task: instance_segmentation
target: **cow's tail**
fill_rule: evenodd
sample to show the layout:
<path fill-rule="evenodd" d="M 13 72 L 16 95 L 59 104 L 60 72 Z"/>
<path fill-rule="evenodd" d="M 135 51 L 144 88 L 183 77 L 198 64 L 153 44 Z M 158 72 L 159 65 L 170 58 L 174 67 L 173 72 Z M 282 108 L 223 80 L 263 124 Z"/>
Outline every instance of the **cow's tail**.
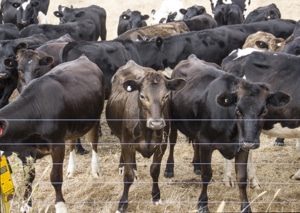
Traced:
<path fill-rule="evenodd" d="M 75 40 L 74 42 L 70 42 L 63 47 L 60 51 L 59 56 L 59 63 L 67 62 L 68 60 L 68 54 L 73 48 L 77 43 Z"/>

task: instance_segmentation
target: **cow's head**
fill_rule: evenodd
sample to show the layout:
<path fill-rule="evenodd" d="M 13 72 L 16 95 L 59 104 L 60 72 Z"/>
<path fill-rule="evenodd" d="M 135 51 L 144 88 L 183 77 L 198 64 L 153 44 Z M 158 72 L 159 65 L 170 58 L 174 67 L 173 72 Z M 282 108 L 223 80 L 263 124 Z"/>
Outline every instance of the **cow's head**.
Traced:
<path fill-rule="evenodd" d="M 17 12 L 16 14 L 17 18 L 17 25 L 19 29 L 21 29 L 29 25 L 30 24 L 38 24 L 38 13 L 40 9 L 40 0 L 30 0 L 26 1 L 21 4 L 16 3 L 14 6 L 17 7 Z"/>
<path fill-rule="evenodd" d="M 42 52 L 35 51 L 30 49 L 20 49 L 17 53 L 17 55 L 16 59 L 18 64 L 17 68 L 18 72 L 18 84 L 17 88 L 20 93 L 23 90 L 24 86 L 28 84 L 31 80 L 39 77 L 43 75 L 51 69 L 54 60 L 52 56 L 47 55 Z"/>
<path fill-rule="evenodd" d="M 134 80 L 128 80 L 123 83 L 123 87 L 126 91 L 130 93 L 134 91 L 138 91 L 138 99 L 140 114 L 141 118 L 146 120 L 146 127 L 155 130 L 159 130 L 165 127 L 166 124 L 165 119 L 166 113 L 165 115 L 166 110 L 170 97 L 170 91 L 172 90 L 176 91 L 181 89 L 186 85 L 186 81 L 182 79 L 177 79 L 167 80 L 160 71 L 149 70 L 142 79 Z"/>
<path fill-rule="evenodd" d="M 79 18 L 85 15 L 85 11 L 81 10 L 77 11 L 74 10 L 73 6 L 69 7 L 67 7 L 59 5 L 58 7 L 58 11 L 54 11 L 54 15 L 60 19 L 60 24 L 63 24 L 69 22 L 74 22 Z"/>
<path fill-rule="evenodd" d="M 217 96 L 217 103 L 224 107 L 228 107 L 235 106 L 235 111 L 237 122 L 237 126 L 239 134 L 239 139 L 240 147 L 245 150 L 254 149 L 258 148 L 260 144 L 260 139 L 259 139 L 264 123 L 264 119 L 268 112 L 268 106 L 277 107 L 281 107 L 287 104 L 290 100 L 290 96 L 282 92 L 271 93 L 266 85 L 261 83 L 252 83 L 245 81 L 241 81 L 238 85 L 236 90 L 232 92 L 225 92 Z"/>

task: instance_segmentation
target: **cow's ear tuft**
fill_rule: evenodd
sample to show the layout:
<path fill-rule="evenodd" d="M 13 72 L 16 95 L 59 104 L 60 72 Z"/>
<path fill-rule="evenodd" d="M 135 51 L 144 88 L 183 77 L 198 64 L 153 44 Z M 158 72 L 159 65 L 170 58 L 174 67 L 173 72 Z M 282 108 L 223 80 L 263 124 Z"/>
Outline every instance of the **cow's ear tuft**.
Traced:
<path fill-rule="evenodd" d="M 225 107 L 229 107 L 235 104 L 236 104 L 237 100 L 237 95 L 236 93 L 224 92 L 223 93 L 217 96 L 217 103 L 221 106 Z"/>

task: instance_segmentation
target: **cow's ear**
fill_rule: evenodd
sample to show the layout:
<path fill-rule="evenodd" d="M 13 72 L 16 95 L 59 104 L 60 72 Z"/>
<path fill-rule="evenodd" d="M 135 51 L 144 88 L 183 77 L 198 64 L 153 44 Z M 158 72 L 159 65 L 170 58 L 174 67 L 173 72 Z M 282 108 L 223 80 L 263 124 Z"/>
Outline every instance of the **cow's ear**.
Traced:
<path fill-rule="evenodd" d="M 161 37 L 157 37 L 156 39 L 156 43 L 157 47 L 161 48 L 159 47 L 161 47 L 163 43 L 163 39 Z"/>
<path fill-rule="evenodd" d="M 54 11 L 53 13 L 56 17 L 60 18 L 64 16 L 63 15 L 62 13 L 58 11 Z"/>
<path fill-rule="evenodd" d="M 227 92 L 223 92 L 223 93 L 217 96 L 217 103 L 221 106 L 225 107 L 229 107 L 237 103 L 237 94 L 235 93 Z"/>
<path fill-rule="evenodd" d="M 7 130 L 8 126 L 8 122 L 5 120 L 1 119 L 0 122 L 0 137 L 4 135 Z"/>
<path fill-rule="evenodd" d="M 123 87 L 127 92 L 131 92 L 137 90 L 141 89 L 140 88 L 140 86 L 137 82 L 137 81 L 132 80 L 128 80 L 123 83 Z"/>
<path fill-rule="evenodd" d="M 180 90 L 185 87 L 186 83 L 186 81 L 184 79 L 178 78 L 177 79 L 167 80 L 166 83 L 167 81 L 166 85 L 169 90 L 179 91 Z"/>
<path fill-rule="evenodd" d="M 267 100 L 267 104 L 277 107 L 279 107 L 284 106 L 290 102 L 290 95 L 287 94 L 282 92 L 274 92 L 276 93 L 272 93 L 268 96 Z"/>
<path fill-rule="evenodd" d="M 77 18 L 82 17 L 85 15 L 85 11 L 81 11 L 75 14 L 75 15 Z"/>
<path fill-rule="evenodd" d="M 184 15 L 187 13 L 187 10 L 182 8 L 182 9 L 179 10 L 180 13 Z"/>
<path fill-rule="evenodd" d="M 149 15 L 144 15 L 140 18 L 142 18 L 142 20 L 148 20 L 149 19 Z"/>
<path fill-rule="evenodd" d="M 8 58 L 4 60 L 4 64 L 6 67 L 6 68 L 10 69 L 17 68 L 18 64 L 16 60 L 14 59 Z"/>
<path fill-rule="evenodd" d="M 53 64 L 54 60 L 52 56 L 44 56 L 46 57 L 42 57 L 39 62 L 39 65 L 44 66 L 49 66 Z"/>

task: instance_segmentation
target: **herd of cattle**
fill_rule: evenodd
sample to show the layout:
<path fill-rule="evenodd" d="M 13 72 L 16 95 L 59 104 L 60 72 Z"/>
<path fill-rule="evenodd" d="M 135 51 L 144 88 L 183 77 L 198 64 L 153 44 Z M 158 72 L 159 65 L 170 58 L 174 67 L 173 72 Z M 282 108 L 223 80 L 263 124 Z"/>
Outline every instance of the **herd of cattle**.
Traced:
<path fill-rule="evenodd" d="M 194 171 L 202 176 L 202 187 L 198 202 L 198 212 L 209 212 L 207 189 L 212 177 L 211 158 L 214 150 L 219 150 L 226 159 L 235 159 L 237 180 L 242 212 L 251 212 L 246 190 L 247 182 L 247 164 L 249 151 L 260 147 L 260 134 L 264 132 L 281 140 L 285 138 L 300 138 L 300 109 L 298 80 L 300 76 L 297 70 L 299 66 L 300 22 L 282 19 L 279 9 L 273 4 L 258 8 L 245 17 L 244 12 L 250 4 L 248 0 L 211 1 L 213 16 L 209 15 L 206 8 L 197 4 L 185 9 L 180 1 L 164 0 L 159 11 L 152 10 L 150 26 L 146 21 L 151 17 L 129 9 L 119 14 L 118 37 L 112 40 L 106 40 L 106 10 L 96 5 L 80 8 L 67 7 L 60 5 L 54 13 L 61 23 L 56 25 L 46 23 L 49 1 L 31 0 L 1 0 L 0 59 L 0 149 L 7 155 L 16 152 L 25 166 L 29 166 L 28 155 L 35 160 L 50 154 L 53 162 L 50 178 L 56 194 L 55 207 L 58 213 L 67 212 L 62 190 L 65 142 L 71 146 L 67 175 L 72 176 L 75 170 L 75 144 L 80 148 L 79 138 L 87 133 L 87 141 L 92 143 L 92 172 L 95 177 L 99 176 L 97 153 L 97 143 L 101 129 L 99 123 L 101 113 L 105 111 L 108 125 L 121 142 L 120 171 L 124 173 L 124 188 L 117 212 L 127 212 L 129 188 L 136 177 L 136 151 L 148 158 L 153 157 L 150 173 L 153 180 L 152 194 L 153 204 L 161 203 L 158 181 L 162 159 L 169 140 L 170 150 L 164 175 L 169 178 L 174 177 L 174 148 L 179 130 L 194 143 Z M 35 174 L 34 167 L 30 170 L 24 198 L 26 203 L 20 210 L 27 213 L 32 209 L 31 194 Z M 16 88 L 20 94 L 12 102 L 8 101 Z M 300 169 L 292 178 L 300 180 Z M 172 69 L 171 77 L 161 70 Z"/>

